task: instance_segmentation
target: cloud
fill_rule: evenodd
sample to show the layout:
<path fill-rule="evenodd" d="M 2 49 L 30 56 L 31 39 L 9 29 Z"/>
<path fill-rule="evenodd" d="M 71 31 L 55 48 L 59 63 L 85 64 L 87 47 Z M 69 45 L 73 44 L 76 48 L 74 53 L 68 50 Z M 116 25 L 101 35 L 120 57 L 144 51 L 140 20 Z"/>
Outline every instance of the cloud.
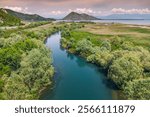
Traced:
<path fill-rule="evenodd" d="M 110 11 L 113 13 L 120 14 L 150 14 L 150 10 L 148 8 L 142 9 L 128 9 L 118 8 L 114 8 Z"/>
<path fill-rule="evenodd" d="M 55 15 L 60 15 L 66 13 L 63 11 L 57 10 L 55 11 L 50 11 L 50 14 Z"/>
<path fill-rule="evenodd" d="M 13 10 L 14 11 L 21 12 L 22 10 L 22 8 L 20 7 L 13 7 L 5 6 L 4 8 Z"/>
<path fill-rule="evenodd" d="M 85 13 L 90 15 L 97 16 L 109 15 L 113 13 L 120 13 L 124 14 L 129 13 L 135 13 L 146 14 L 150 13 L 150 0 L 0 0 L 0 7 L 5 8 L 11 9 L 19 12 L 28 13 L 38 14 L 45 17 L 62 17 L 73 11 L 76 12 L 81 13 Z"/>
<path fill-rule="evenodd" d="M 71 9 L 69 9 L 69 12 L 73 12 L 72 11 L 80 13 L 87 13 L 94 14 L 96 12 L 89 8 L 77 8 L 73 10 Z"/>
<path fill-rule="evenodd" d="M 96 11 L 90 8 L 77 8 L 75 9 L 69 9 L 68 13 L 69 12 L 73 12 L 72 11 L 79 13 L 93 14 L 100 14 L 102 12 L 100 11 Z"/>
<path fill-rule="evenodd" d="M 28 12 L 28 7 L 23 8 L 21 7 L 16 7 L 18 6 L 14 7 L 6 6 L 4 8 L 13 10 L 14 11 L 25 13 L 29 13 L 30 15 L 30 12 Z"/>
<path fill-rule="evenodd" d="M 84 13 L 93 15 L 96 14 L 100 14 L 103 12 L 99 11 L 95 11 L 89 8 L 77 8 L 75 9 L 69 9 L 64 11 L 56 10 L 55 10 L 48 12 L 52 15 L 65 15 L 71 12 Z"/>

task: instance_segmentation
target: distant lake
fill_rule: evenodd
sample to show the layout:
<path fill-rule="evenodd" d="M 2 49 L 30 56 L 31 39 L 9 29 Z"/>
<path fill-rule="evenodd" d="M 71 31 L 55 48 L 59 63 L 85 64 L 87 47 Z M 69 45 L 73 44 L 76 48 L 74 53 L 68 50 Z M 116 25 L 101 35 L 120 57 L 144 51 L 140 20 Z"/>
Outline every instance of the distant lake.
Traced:
<path fill-rule="evenodd" d="M 91 20 L 87 21 L 87 20 L 84 22 L 94 22 L 107 23 L 117 23 L 128 24 L 141 25 L 150 25 L 150 20 L 125 20 L 121 19 L 123 20 Z M 57 20 L 58 22 L 61 21 L 65 21 L 63 20 Z M 74 21 L 77 22 L 83 22 L 81 21 Z M 66 21 L 64 22 L 68 22 L 70 21 Z"/>
<path fill-rule="evenodd" d="M 95 20 L 94 22 L 108 23 L 116 23 L 129 24 L 143 25 L 150 25 L 150 20 Z"/>

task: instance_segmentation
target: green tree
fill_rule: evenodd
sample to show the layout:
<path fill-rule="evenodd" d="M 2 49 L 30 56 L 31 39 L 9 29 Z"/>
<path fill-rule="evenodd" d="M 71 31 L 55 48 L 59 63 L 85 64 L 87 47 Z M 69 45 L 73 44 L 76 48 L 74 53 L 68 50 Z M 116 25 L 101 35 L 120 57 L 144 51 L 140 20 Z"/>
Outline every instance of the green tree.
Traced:
<path fill-rule="evenodd" d="M 139 100 L 149 100 L 150 98 L 150 78 L 145 79 L 135 80 L 131 82 L 128 82 L 127 86 L 125 87 L 123 91 L 125 94 L 125 95 L 128 99 Z"/>
<path fill-rule="evenodd" d="M 76 46 L 76 49 L 77 53 L 81 54 L 82 56 L 86 56 L 85 57 L 90 55 L 91 53 L 93 44 L 88 40 L 86 39 L 82 39 L 84 40 L 79 41 Z"/>
<path fill-rule="evenodd" d="M 112 39 L 111 40 L 112 50 L 116 50 L 120 49 L 123 42 L 123 41 L 120 37 L 116 36 Z"/>
<path fill-rule="evenodd" d="M 4 90 L 3 93 L 3 97 L 4 99 L 13 100 L 17 100 L 30 99 L 34 99 L 34 98 L 36 99 L 33 94 L 32 94 L 28 88 L 29 87 L 26 87 L 24 82 L 23 79 L 24 76 L 21 76 L 14 72 L 15 73 L 12 73 L 10 77 L 4 76 L 3 75 L 3 79 L 5 79 L 5 84 L 3 90 Z"/>
<path fill-rule="evenodd" d="M 111 45 L 109 41 L 103 41 L 101 46 L 101 50 L 106 50 L 111 51 Z"/>
<path fill-rule="evenodd" d="M 51 79 L 53 75 L 54 71 L 54 70 L 51 64 L 52 64 L 52 59 L 51 61 L 49 55 L 50 55 L 47 49 L 45 49 L 45 53 L 43 50 L 41 51 L 37 49 L 34 49 L 30 51 L 27 56 L 25 55 L 23 56 L 23 60 L 21 62 L 21 67 L 19 73 L 21 76 L 25 76 L 23 77 L 24 82 L 29 89 L 30 91 L 34 92 L 38 92 L 44 88 L 45 87 L 51 84 L 52 83 Z"/>
<path fill-rule="evenodd" d="M 94 52 L 94 54 L 91 54 L 91 55 L 87 57 L 87 61 L 94 63 L 101 67 L 105 69 L 107 69 L 110 64 L 112 60 L 113 56 L 106 48 L 104 50 L 104 47 L 100 47 L 102 48 L 95 47 L 95 49 L 91 52 Z"/>
<path fill-rule="evenodd" d="M 22 56 L 23 58 L 21 62 L 21 66 L 16 72 L 12 72 L 10 76 L 3 76 L 3 79 L 5 79 L 5 84 L 3 90 L 4 99 L 38 99 L 42 90 L 49 85 L 53 84 L 52 83 L 52 77 L 54 73 L 54 69 L 51 64 L 52 64 L 52 60 L 50 60 L 49 55 L 50 55 L 49 51 L 45 48 L 45 51 L 37 49 L 32 49 L 34 50 L 29 51 L 27 55 L 25 54 Z"/>
<path fill-rule="evenodd" d="M 112 79 L 118 86 L 119 87 L 123 87 L 127 82 L 132 81 L 136 79 L 140 79 L 138 78 L 142 77 L 143 73 L 143 70 L 140 60 L 136 57 L 129 55 L 125 55 L 127 56 L 124 56 L 113 61 L 112 65 L 109 68 L 108 77 Z"/>

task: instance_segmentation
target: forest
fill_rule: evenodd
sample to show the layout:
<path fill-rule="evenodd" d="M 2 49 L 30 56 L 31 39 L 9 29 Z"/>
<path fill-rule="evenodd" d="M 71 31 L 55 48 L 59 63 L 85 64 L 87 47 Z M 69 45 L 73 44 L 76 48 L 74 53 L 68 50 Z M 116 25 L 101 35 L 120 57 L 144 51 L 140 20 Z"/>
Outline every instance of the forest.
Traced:
<path fill-rule="evenodd" d="M 3 30 L 0 31 L 1 35 L 0 40 L 0 99 L 20 100 L 23 99 L 39 99 L 40 96 L 42 91 L 47 87 L 52 85 L 52 80 L 54 72 L 54 68 L 52 65 L 53 60 L 52 59 L 50 50 L 45 47 L 44 40 L 52 33 L 56 31 L 52 28 L 48 28 L 43 30 L 42 31 L 40 26 L 47 24 L 51 25 L 51 23 L 49 22 L 38 22 L 36 23 L 31 23 L 28 25 L 23 27 L 19 27 L 15 29 Z M 34 29 L 36 26 L 36 30 Z"/>

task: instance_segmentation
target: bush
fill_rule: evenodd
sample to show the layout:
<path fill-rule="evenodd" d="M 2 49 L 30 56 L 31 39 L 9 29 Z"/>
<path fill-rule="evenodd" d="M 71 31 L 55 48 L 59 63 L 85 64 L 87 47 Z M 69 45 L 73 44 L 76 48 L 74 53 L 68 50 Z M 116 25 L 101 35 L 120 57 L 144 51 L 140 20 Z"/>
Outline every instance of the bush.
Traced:
<path fill-rule="evenodd" d="M 10 72 L 10 68 L 11 70 L 15 70 L 19 68 L 20 66 L 21 53 L 16 49 L 14 47 L 10 48 L 6 48 L 0 49 L 0 72 L 1 70 L 0 75 L 1 77 L 2 75 L 7 73 L 9 76 Z"/>
<path fill-rule="evenodd" d="M 5 38 L 0 38 L 0 48 L 4 47 L 5 42 Z"/>
<path fill-rule="evenodd" d="M 52 62 L 52 60 L 50 61 L 49 53 L 48 50 L 45 49 L 46 52 L 41 51 L 37 49 L 34 49 L 30 51 L 27 56 L 25 54 L 22 61 L 21 62 L 21 67 L 19 73 L 20 74 L 23 76 L 24 76 L 24 81 L 29 88 L 29 89 L 33 89 L 37 91 L 42 89 L 44 87 L 48 85 L 50 85 L 51 81 L 50 82 L 50 78 L 52 78 L 53 74 L 54 70 L 53 72 L 53 67 L 51 66 Z"/>
<path fill-rule="evenodd" d="M 96 64 L 104 69 L 107 69 L 110 64 L 112 60 L 113 55 L 105 48 L 104 47 L 100 48 L 96 47 L 95 48 L 95 49 L 91 52 L 95 54 L 91 54 L 91 55 L 87 57 L 87 61 L 91 62 Z"/>
<path fill-rule="evenodd" d="M 125 95 L 128 99 L 139 100 L 150 100 L 150 78 L 146 79 L 135 80 L 131 82 L 128 82 L 127 86 L 125 87 L 123 91 L 124 91 Z"/>
<path fill-rule="evenodd" d="M 52 33 L 52 29 L 40 30 L 33 31 L 27 30 L 22 31 L 22 29 L 25 29 L 41 25 L 46 23 L 36 23 L 28 26 L 23 27 L 10 30 L 3 31 L 1 36 L 0 39 L 0 99 L 39 99 L 40 94 L 42 90 L 46 88 L 47 86 L 52 84 L 52 77 L 54 73 L 54 69 L 52 66 L 52 59 L 50 51 L 47 49 L 43 42 L 47 35 L 51 34 Z"/>
<path fill-rule="evenodd" d="M 127 82 L 135 80 L 135 79 L 139 79 L 143 74 L 143 69 L 139 59 L 136 57 L 128 55 L 129 56 L 125 55 L 127 56 L 124 56 L 113 61 L 112 65 L 109 68 L 108 77 L 112 79 L 117 85 L 119 87 L 123 87 Z"/>
<path fill-rule="evenodd" d="M 101 50 L 106 50 L 111 51 L 111 46 L 110 42 L 106 41 L 103 41 L 101 46 Z"/>
<path fill-rule="evenodd" d="M 54 70 L 51 64 L 52 64 L 52 59 L 51 62 L 49 56 L 49 52 L 46 48 L 45 51 L 46 52 L 41 51 L 38 49 L 32 49 L 26 56 L 24 53 L 23 59 L 21 62 L 21 66 L 16 72 L 12 72 L 10 76 L 3 76 L 3 79 L 5 79 L 4 91 L 4 95 L 5 99 L 38 99 L 42 90 L 46 87 L 52 83 L 52 77 L 54 73 Z M 46 53 L 48 54 L 45 54 Z"/>
<path fill-rule="evenodd" d="M 85 39 L 84 39 L 80 41 L 79 41 L 76 46 L 76 52 L 80 54 L 85 57 L 90 56 L 88 55 L 92 54 L 91 50 L 92 52 L 92 48 L 93 44 L 89 41 Z"/>
<path fill-rule="evenodd" d="M 4 76 L 3 75 L 3 79 L 5 79 L 5 84 L 3 88 L 3 99 L 12 100 L 16 100 L 31 99 L 36 99 L 35 97 L 30 91 L 24 82 L 23 79 L 24 76 L 21 76 L 14 72 L 15 73 L 12 73 L 10 77 Z"/>
<path fill-rule="evenodd" d="M 120 49 L 122 44 L 123 44 L 123 40 L 121 38 L 117 37 L 113 38 L 115 39 L 111 39 L 112 50 L 116 50 Z"/>

